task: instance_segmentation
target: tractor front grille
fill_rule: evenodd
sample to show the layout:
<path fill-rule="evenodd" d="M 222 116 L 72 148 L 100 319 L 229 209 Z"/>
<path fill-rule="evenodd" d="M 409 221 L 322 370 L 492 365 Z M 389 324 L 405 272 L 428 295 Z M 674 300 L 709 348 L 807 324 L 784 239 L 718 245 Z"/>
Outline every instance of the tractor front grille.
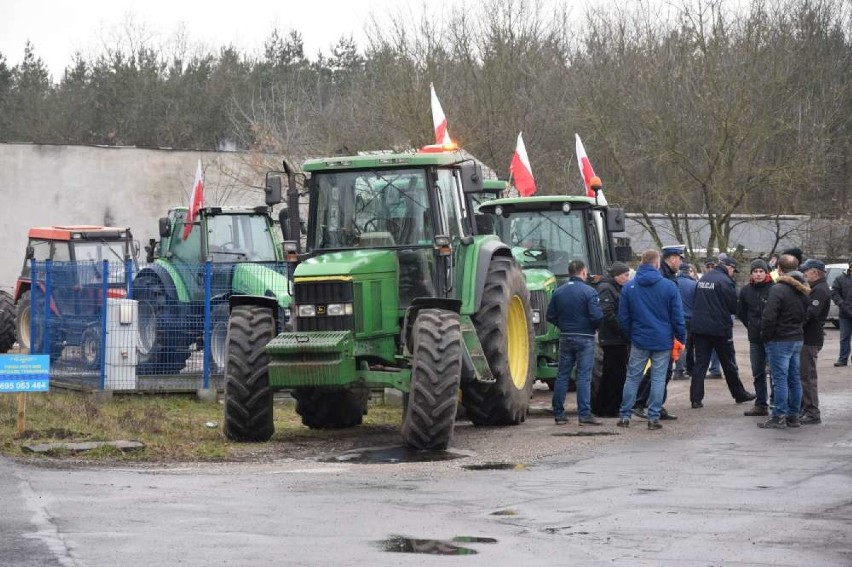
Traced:
<path fill-rule="evenodd" d="M 542 290 L 530 291 L 530 300 L 532 311 L 538 311 L 540 319 L 539 322 L 534 324 L 534 334 L 537 336 L 541 336 L 546 334 L 548 324 L 546 319 L 547 303 L 547 296 L 546 291 Z"/>
<path fill-rule="evenodd" d="M 327 305 L 337 303 L 353 303 L 353 285 L 351 281 L 328 280 L 330 281 L 314 281 L 294 282 L 294 302 L 295 328 L 299 331 L 338 331 L 353 330 L 355 325 L 355 315 L 327 316 Z M 298 315 L 298 305 L 316 305 L 317 316 L 303 317 Z"/>

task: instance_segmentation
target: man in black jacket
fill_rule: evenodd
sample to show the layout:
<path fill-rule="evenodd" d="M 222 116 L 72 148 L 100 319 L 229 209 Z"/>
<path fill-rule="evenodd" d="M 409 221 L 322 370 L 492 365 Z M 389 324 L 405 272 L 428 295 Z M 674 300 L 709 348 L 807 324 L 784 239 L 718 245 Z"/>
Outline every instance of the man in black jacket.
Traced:
<path fill-rule="evenodd" d="M 629 267 L 621 262 L 615 262 L 596 286 L 603 315 L 603 322 L 598 332 L 598 341 L 603 351 L 603 359 L 600 380 L 592 398 L 592 414 L 603 417 L 618 417 L 626 375 L 629 352 L 629 341 L 622 333 L 618 321 L 618 313 L 621 289 L 629 277 Z"/>
<path fill-rule="evenodd" d="M 833 283 L 831 290 L 831 299 L 839 308 L 840 342 L 840 351 L 838 360 L 834 364 L 835 367 L 847 366 L 850 355 L 850 339 L 852 339 L 852 259 L 850 259 L 849 266 L 846 272 L 837 277 Z"/>
<path fill-rule="evenodd" d="M 807 308 L 807 301 L 810 290 L 801 273 L 797 271 L 798 263 L 795 257 L 785 253 L 779 258 L 778 265 L 779 275 L 776 285 L 771 289 L 763 314 L 762 333 L 770 363 L 774 403 L 771 417 L 764 422 L 758 424 L 759 428 L 780 429 L 787 427 L 800 427 L 799 413 L 802 392 L 800 372 L 800 354 L 803 342 L 803 329 Z"/>
<path fill-rule="evenodd" d="M 762 322 L 762 313 L 768 298 L 769 292 L 774 283 L 769 273 L 769 265 L 762 259 L 756 259 L 751 263 L 750 282 L 741 289 L 738 300 L 737 318 L 747 327 L 750 350 L 750 360 L 756 397 L 754 407 L 744 412 L 745 416 L 767 416 L 769 412 L 768 395 L 766 375 L 767 356 L 761 328 Z"/>
<path fill-rule="evenodd" d="M 696 359 L 690 387 L 690 398 L 693 410 L 703 407 L 704 387 L 704 378 L 710 363 L 711 352 L 715 351 L 718 355 L 729 390 L 736 403 L 742 403 L 756 399 L 754 395 L 745 389 L 740 379 L 735 359 L 732 315 L 737 314 L 737 296 L 735 284 L 732 278 L 737 266 L 736 260 L 728 256 L 720 257 L 718 265 L 699 280 L 696 291 L 693 309 L 692 328 Z"/>
<path fill-rule="evenodd" d="M 811 288 L 805 322 L 803 330 L 803 344 L 800 355 L 800 367 L 802 387 L 802 402 L 800 416 L 801 424 L 817 424 L 821 423 L 818 394 L 818 380 L 816 362 L 824 341 L 824 326 L 830 306 L 830 290 L 826 282 L 825 264 L 821 261 L 814 259 L 808 259 L 801 267 L 802 272 Z"/>

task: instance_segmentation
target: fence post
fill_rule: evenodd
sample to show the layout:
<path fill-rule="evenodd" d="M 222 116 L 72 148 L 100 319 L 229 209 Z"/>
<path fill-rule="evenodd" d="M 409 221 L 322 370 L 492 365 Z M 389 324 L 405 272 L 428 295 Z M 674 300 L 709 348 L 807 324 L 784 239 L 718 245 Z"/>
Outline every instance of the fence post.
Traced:
<path fill-rule="evenodd" d="M 212 264 L 210 260 L 206 260 L 204 268 L 204 318 L 203 343 L 205 346 L 203 354 L 203 382 L 202 389 L 207 390 L 210 388 L 211 344 L 211 325 L 212 275 Z"/>
<path fill-rule="evenodd" d="M 129 258 L 125 260 L 125 282 L 126 296 L 128 299 L 133 297 L 132 292 L 133 263 L 132 259 Z"/>
<path fill-rule="evenodd" d="M 103 260 L 102 271 L 101 305 L 100 330 L 100 362 L 99 390 L 105 390 L 105 382 L 107 347 L 107 317 L 108 303 L 109 281 L 109 260 Z"/>
<path fill-rule="evenodd" d="M 49 354 L 52 367 L 52 354 L 50 338 L 50 301 L 52 281 L 52 260 L 48 259 L 45 263 L 44 313 L 43 342 L 40 354 Z M 32 341 L 30 346 L 35 346 Z"/>

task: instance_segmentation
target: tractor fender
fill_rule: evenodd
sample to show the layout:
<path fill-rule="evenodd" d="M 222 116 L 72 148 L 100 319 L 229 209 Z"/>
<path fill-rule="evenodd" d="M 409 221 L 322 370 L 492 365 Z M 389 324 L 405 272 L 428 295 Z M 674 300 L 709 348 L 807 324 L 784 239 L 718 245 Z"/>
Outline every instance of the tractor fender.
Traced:
<path fill-rule="evenodd" d="M 133 280 L 134 296 L 135 294 L 136 281 L 141 279 L 150 278 L 154 278 L 160 282 L 163 286 L 164 292 L 169 301 L 176 302 L 179 300 L 179 293 L 173 278 L 171 274 L 164 267 L 157 264 L 153 264 L 140 271 Z"/>
<path fill-rule="evenodd" d="M 456 299 L 433 297 L 423 297 L 419 298 L 415 298 L 407 309 L 404 317 L 401 340 L 401 343 L 405 345 L 409 352 L 413 352 L 413 344 L 411 344 L 411 330 L 418 313 L 421 309 L 430 308 L 434 308 L 448 310 L 456 313 L 460 313 L 462 301 Z"/>
<path fill-rule="evenodd" d="M 480 248 L 478 253 L 475 277 L 475 286 L 473 312 L 478 312 L 481 306 L 487 273 L 490 266 L 492 257 L 497 256 L 503 256 L 512 257 L 511 250 L 507 245 L 497 240 L 490 240 L 483 243 Z"/>
<path fill-rule="evenodd" d="M 280 329 L 279 322 L 280 315 L 279 304 L 276 297 L 248 295 L 232 295 L 228 298 L 229 308 L 229 313 L 235 306 L 248 305 L 257 306 L 269 309 L 272 312 L 276 329 Z"/>

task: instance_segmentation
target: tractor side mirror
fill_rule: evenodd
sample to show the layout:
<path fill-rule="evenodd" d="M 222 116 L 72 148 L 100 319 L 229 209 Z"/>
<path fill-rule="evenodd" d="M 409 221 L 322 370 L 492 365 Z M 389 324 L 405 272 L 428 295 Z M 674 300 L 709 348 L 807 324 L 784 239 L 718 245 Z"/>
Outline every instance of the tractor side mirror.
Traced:
<path fill-rule="evenodd" d="M 265 201 L 267 206 L 273 206 L 282 202 L 282 175 L 278 172 L 267 172 L 266 177 L 265 190 Z"/>
<path fill-rule="evenodd" d="M 29 245 L 27 245 L 25 253 L 25 257 L 27 260 L 31 260 L 35 255 L 35 251 L 33 246 Z"/>
<path fill-rule="evenodd" d="M 288 209 L 280 209 L 278 217 L 283 241 L 289 240 L 289 216 Z"/>
<path fill-rule="evenodd" d="M 608 232 L 625 232 L 625 216 L 624 209 L 619 207 L 607 209 L 607 215 L 606 220 Z"/>
<path fill-rule="evenodd" d="M 159 220 L 159 234 L 161 238 L 168 238 L 171 234 L 171 223 L 169 217 L 160 217 Z"/>
<path fill-rule="evenodd" d="M 480 193 L 484 192 L 482 173 L 482 170 L 480 165 L 474 162 L 466 162 L 460 165 L 460 171 L 462 183 L 462 188 L 464 193 Z"/>

